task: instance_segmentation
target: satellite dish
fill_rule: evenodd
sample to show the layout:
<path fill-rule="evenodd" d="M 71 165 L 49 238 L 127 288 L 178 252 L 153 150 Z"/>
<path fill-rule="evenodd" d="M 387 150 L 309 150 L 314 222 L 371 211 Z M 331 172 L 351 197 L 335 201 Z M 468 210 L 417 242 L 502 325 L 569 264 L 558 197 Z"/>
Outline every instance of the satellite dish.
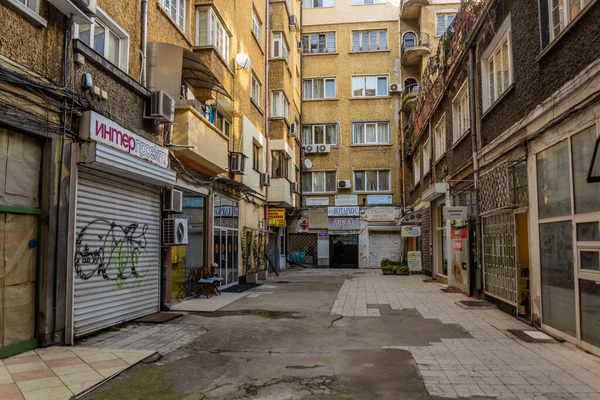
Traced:
<path fill-rule="evenodd" d="M 250 67 L 251 63 L 250 59 L 248 55 L 244 53 L 238 53 L 235 58 L 236 62 L 242 70 L 247 68 Z"/>
<path fill-rule="evenodd" d="M 306 159 L 304 161 L 304 165 L 306 169 L 311 169 L 313 165 L 311 161 L 312 160 Z"/>

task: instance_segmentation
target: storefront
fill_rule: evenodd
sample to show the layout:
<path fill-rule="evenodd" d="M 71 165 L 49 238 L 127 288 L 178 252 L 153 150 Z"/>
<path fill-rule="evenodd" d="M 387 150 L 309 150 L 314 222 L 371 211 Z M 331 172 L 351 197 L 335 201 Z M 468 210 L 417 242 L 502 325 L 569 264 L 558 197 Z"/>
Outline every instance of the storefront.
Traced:
<path fill-rule="evenodd" d="M 359 246 L 360 218 L 360 208 L 357 206 L 341 206 L 337 207 L 328 207 L 328 219 L 329 255 L 331 267 L 348 268 L 358 268 L 359 264 L 358 250 Z"/>
<path fill-rule="evenodd" d="M 176 184 L 175 172 L 168 169 L 168 150 L 127 130 L 114 122 L 92 111 L 86 111 L 80 123 L 80 138 L 87 141 L 72 145 L 77 167 L 73 174 L 75 198 L 73 214 L 73 267 L 68 287 L 71 292 L 71 310 L 68 342 L 72 343 L 73 339 L 116 324 L 158 311 L 160 304 L 161 252 L 161 189 Z"/>
<path fill-rule="evenodd" d="M 239 227 L 239 203 L 224 196 L 215 194 L 213 201 L 214 209 L 213 228 L 213 259 L 212 272 L 215 276 L 225 279 L 222 283 L 222 287 L 228 287 L 239 283 L 239 242 L 240 238 Z"/>

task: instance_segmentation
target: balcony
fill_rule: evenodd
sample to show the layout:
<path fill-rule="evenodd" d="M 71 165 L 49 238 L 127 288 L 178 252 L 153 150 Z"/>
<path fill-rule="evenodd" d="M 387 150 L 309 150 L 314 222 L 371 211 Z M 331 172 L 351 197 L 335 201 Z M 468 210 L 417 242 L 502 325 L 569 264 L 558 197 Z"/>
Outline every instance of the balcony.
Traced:
<path fill-rule="evenodd" d="M 420 92 L 420 86 L 418 83 L 414 83 L 407 86 L 405 86 L 402 95 L 402 111 L 408 113 L 412 111 L 414 107 L 417 102 L 417 98 Z"/>
<path fill-rule="evenodd" d="M 422 32 L 418 38 L 415 33 L 409 32 L 404 34 L 403 38 L 401 51 L 402 55 L 402 65 L 409 66 L 417 65 L 422 62 L 422 57 L 428 57 L 431 53 L 431 49 L 429 39 L 429 35 Z"/>
<path fill-rule="evenodd" d="M 212 124 L 196 109 L 191 101 L 180 101 L 176 107 L 172 141 L 174 145 L 173 150 L 178 157 L 185 158 L 196 170 L 209 176 L 215 176 L 228 170 L 228 148 L 229 138 L 222 133 Z M 181 146 L 194 146 L 190 148 L 185 148 Z"/>
<path fill-rule="evenodd" d="M 295 208 L 295 195 L 291 191 L 291 183 L 285 178 L 271 178 L 271 184 L 269 188 L 269 203 L 272 205 L 276 205 L 283 208 Z"/>
<path fill-rule="evenodd" d="M 400 19 L 405 20 L 414 20 L 419 18 L 422 6 L 426 6 L 431 3 L 427 0 L 403 0 L 402 3 L 400 13 Z"/>

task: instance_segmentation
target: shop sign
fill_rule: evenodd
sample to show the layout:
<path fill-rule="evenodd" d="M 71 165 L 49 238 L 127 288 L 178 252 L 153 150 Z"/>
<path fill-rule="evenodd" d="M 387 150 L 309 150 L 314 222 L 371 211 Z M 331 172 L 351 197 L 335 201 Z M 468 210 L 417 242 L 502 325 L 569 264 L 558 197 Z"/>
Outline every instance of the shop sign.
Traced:
<path fill-rule="evenodd" d="M 421 227 L 419 226 L 402 226 L 401 229 L 401 236 L 404 237 L 420 237 L 421 235 Z"/>
<path fill-rule="evenodd" d="M 360 214 L 360 210 L 358 206 L 353 206 L 351 207 L 329 207 L 328 210 L 328 216 L 333 217 L 359 216 Z"/>
<path fill-rule="evenodd" d="M 446 206 L 448 207 L 443 207 L 443 215 L 445 219 L 454 220 L 465 220 L 467 219 L 468 211 L 468 207 L 466 206 Z"/>
<path fill-rule="evenodd" d="M 318 237 L 324 237 L 324 238 L 328 237 L 328 233 L 318 233 Z"/>
<path fill-rule="evenodd" d="M 298 232 L 300 233 L 304 233 L 308 232 L 309 224 L 308 220 L 305 218 L 303 218 L 299 221 L 298 226 Z"/>
<path fill-rule="evenodd" d="M 120 150 L 164 168 L 168 168 L 169 162 L 168 149 L 150 141 L 122 127 L 113 121 L 93 111 L 85 111 L 81 120 L 79 135 L 81 139 L 92 140 Z"/>
<path fill-rule="evenodd" d="M 394 211 L 388 208 L 369 208 L 366 212 L 367 220 L 371 222 L 391 222 L 395 221 L 395 216 Z"/>
<path fill-rule="evenodd" d="M 285 226 L 285 209 L 281 208 L 269 208 L 268 210 L 269 224 L 271 226 L 281 227 Z"/>
<path fill-rule="evenodd" d="M 327 197 L 308 197 L 304 200 L 306 200 L 306 206 L 328 206 L 329 204 L 329 198 Z"/>
<path fill-rule="evenodd" d="M 335 206 L 354 206 L 358 205 L 358 195 L 346 194 L 342 194 L 344 195 L 336 195 L 335 198 Z"/>
<path fill-rule="evenodd" d="M 328 229 L 331 231 L 358 231 L 360 228 L 360 219 L 356 218 L 328 218 Z"/>
<path fill-rule="evenodd" d="M 453 250 L 451 257 L 451 267 L 448 272 L 449 284 L 451 286 L 459 289 L 465 293 L 469 294 L 469 272 L 470 260 L 469 251 L 470 253 L 468 230 L 466 227 L 461 229 L 455 229 L 451 231 L 452 246 Z"/>
<path fill-rule="evenodd" d="M 221 206 L 219 207 L 214 207 L 214 215 L 218 217 L 237 217 L 239 213 L 239 209 L 238 207 L 226 206 Z"/>
<path fill-rule="evenodd" d="M 368 195 L 367 198 L 367 204 L 370 205 L 391 205 L 392 203 L 392 195 Z"/>
<path fill-rule="evenodd" d="M 421 271 L 422 269 L 422 261 L 421 252 L 419 251 L 410 251 L 412 252 L 407 252 L 408 266 L 410 271 Z"/>

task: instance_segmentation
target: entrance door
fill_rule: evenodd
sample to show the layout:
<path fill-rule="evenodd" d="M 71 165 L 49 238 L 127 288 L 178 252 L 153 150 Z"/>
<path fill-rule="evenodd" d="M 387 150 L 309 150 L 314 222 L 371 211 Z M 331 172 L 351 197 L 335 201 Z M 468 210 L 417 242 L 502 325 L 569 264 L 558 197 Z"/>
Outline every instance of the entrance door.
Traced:
<path fill-rule="evenodd" d="M 330 245 L 331 263 L 332 267 L 347 268 L 358 268 L 358 235 L 330 235 Z"/>

